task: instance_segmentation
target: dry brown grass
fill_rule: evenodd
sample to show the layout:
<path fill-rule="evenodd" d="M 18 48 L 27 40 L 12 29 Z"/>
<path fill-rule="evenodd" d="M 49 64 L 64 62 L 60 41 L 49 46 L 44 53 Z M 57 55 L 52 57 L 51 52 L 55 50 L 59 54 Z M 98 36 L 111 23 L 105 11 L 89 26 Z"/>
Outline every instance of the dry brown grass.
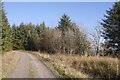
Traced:
<path fill-rule="evenodd" d="M 7 76 L 8 76 L 8 75 L 14 67 L 19 59 L 20 54 L 19 54 L 15 51 L 9 51 L 11 52 L 4 53 L 2 56 L 2 76 L 3 78 Z"/>
<path fill-rule="evenodd" d="M 78 70 L 80 70 L 84 73 L 86 73 L 94 77 L 105 78 L 112 78 L 119 77 L 120 76 L 120 72 L 118 72 L 119 70 L 119 66 L 120 64 L 118 59 L 117 58 L 115 59 L 116 58 L 104 57 L 98 57 L 94 56 L 96 57 L 84 57 L 80 59 L 76 60 L 75 59 L 72 63 L 72 67 L 73 67 Z"/>
<path fill-rule="evenodd" d="M 67 56 L 59 54 L 49 54 L 35 53 L 38 57 L 43 59 L 44 61 L 55 69 L 60 76 L 70 78 L 88 78 L 88 75 L 86 74 L 84 74 L 77 70 L 72 67 L 71 67 L 70 63 L 72 62 L 68 60 L 69 58 L 69 56 Z"/>
<path fill-rule="evenodd" d="M 2 79 L 2 54 L 0 54 L 0 80 Z"/>
<path fill-rule="evenodd" d="M 82 78 L 92 77 L 99 78 L 97 77 L 102 78 L 111 78 L 120 77 L 119 66 L 120 64 L 118 59 L 116 58 L 105 57 L 91 56 L 88 57 L 88 56 L 71 55 L 59 54 L 50 54 L 40 53 L 36 52 L 35 54 L 41 58 L 41 56 L 43 60 L 51 64 L 57 71 L 59 73 L 63 76 L 66 77 Z"/>

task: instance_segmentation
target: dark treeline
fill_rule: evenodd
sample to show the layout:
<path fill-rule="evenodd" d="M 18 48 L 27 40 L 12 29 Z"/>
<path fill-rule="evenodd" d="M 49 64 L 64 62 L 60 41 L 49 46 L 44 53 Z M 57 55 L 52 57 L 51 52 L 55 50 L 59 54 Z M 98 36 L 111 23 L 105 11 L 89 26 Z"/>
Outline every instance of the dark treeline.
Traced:
<path fill-rule="evenodd" d="M 38 25 L 35 25 L 31 23 L 27 24 L 21 23 L 21 24 L 17 26 L 14 24 L 12 27 L 12 37 L 13 49 L 17 49 L 30 50 L 35 51 L 33 50 L 40 51 L 51 53 L 68 53 L 72 54 L 73 53 L 77 54 L 81 53 L 84 54 L 89 48 L 89 42 L 88 42 L 86 37 L 84 33 L 80 31 L 79 26 L 78 26 L 74 23 L 73 23 L 68 15 L 64 14 L 61 18 L 58 25 L 54 28 L 47 27 L 44 22 Z"/>
<path fill-rule="evenodd" d="M 3 52 L 5 52 L 13 49 L 14 50 L 24 50 L 39 51 L 51 53 L 59 53 L 80 54 L 78 53 L 82 54 L 86 53 L 89 49 L 89 42 L 86 37 L 85 32 L 84 34 L 81 30 L 80 32 L 80 27 L 73 22 L 71 20 L 69 16 L 65 14 L 61 17 L 59 22 L 57 26 L 54 29 L 53 27 L 51 28 L 47 26 L 46 26 L 44 22 L 40 24 L 36 25 L 35 25 L 31 23 L 26 24 L 22 22 L 20 25 L 15 25 L 15 24 L 11 26 L 9 25 L 7 17 L 5 12 L 3 8 L 2 9 L 2 28 L 2 48 Z"/>
<path fill-rule="evenodd" d="M 52 53 L 59 53 L 78 54 L 84 54 L 88 52 L 91 47 L 89 46 L 91 45 L 86 36 L 84 32 L 82 32 L 79 26 L 71 20 L 69 16 L 65 14 L 60 18 L 58 25 L 56 25 L 56 27 L 52 28 L 46 25 L 44 22 L 40 24 L 35 25 L 31 23 L 26 24 L 23 22 L 19 24 L 21 25 L 15 25 L 10 26 L 5 12 L 3 8 L 3 6 L 0 10 L 2 13 L 2 22 L 2 31 L 2 35 L 0 35 L 1 38 L 2 36 L 2 48 L 3 52 L 5 52 L 13 49 L 14 50 L 25 50 L 38 51 Z M 105 41 L 102 46 L 104 53 L 102 54 L 109 55 L 116 55 L 118 56 L 120 52 L 120 2 L 116 2 L 111 9 L 107 10 L 107 14 L 101 23 L 102 29 L 102 38 L 103 36 Z M 97 55 L 99 51 L 98 47 L 97 46 Z"/>

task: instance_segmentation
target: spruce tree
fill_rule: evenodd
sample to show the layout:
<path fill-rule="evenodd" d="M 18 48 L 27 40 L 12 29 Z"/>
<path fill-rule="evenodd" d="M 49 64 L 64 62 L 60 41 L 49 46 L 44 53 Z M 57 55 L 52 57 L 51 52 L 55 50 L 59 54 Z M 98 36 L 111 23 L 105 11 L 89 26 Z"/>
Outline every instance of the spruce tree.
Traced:
<path fill-rule="evenodd" d="M 70 29 L 71 21 L 70 17 L 68 15 L 64 14 L 61 18 L 59 24 L 58 25 L 58 29 L 59 29 L 64 32 L 64 31 L 68 31 L 66 30 Z"/>
<path fill-rule="evenodd" d="M 2 5 L 0 1 L 0 51 L 3 51 L 2 50 Z M 3 52 L 0 52 L 1 53 Z"/>
<path fill-rule="evenodd" d="M 25 49 L 28 50 L 37 50 L 36 43 L 37 38 L 38 36 L 37 32 L 35 28 L 35 27 L 36 26 L 31 23 L 30 23 L 26 26 L 25 27 L 25 33 L 26 31 L 25 35 L 26 39 L 24 42 L 26 43 L 27 42 L 26 46 L 25 44 Z"/>
<path fill-rule="evenodd" d="M 10 26 L 8 22 L 8 20 L 4 9 L 3 8 L 2 6 L 2 47 L 3 53 L 5 50 L 5 52 L 10 50 L 12 47 L 12 43 L 11 45 L 12 39 L 12 37 L 11 32 L 12 34 Z"/>
<path fill-rule="evenodd" d="M 120 53 L 120 2 L 115 2 L 117 3 L 114 3 L 113 7 L 111 9 L 107 10 L 107 15 L 105 15 L 105 20 L 104 18 L 102 23 L 101 23 L 103 27 L 103 36 L 106 41 L 105 40 L 106 45 L 105 43 L 106 47 L 106 51 L 105 49 L 106 53 L 108 53 L 114 55 L 118 55 L 116 54 Z"/>
<path fill-rule="evenodd" d="M 39 37 L 43 37 L 43 35 L 45 31 L 46 27 L 45 22 L 40 23 L 42 24 L 36 26 L 36 28 L 35 28 Z"/>
<path fill-rule="evenodd" d="M 65 14 L 61 17 L 61 18 L 58 25 L 57 30 L 58 28 L 61 32 L 62 43 L 60 44 L 62 44 L 61 49 L 61 53 L 66 53 L 66 42 L 67 42 L 65 38 L 65 32 L 70 30 L 71 24 L 71 20 L 69 16 Z"/>
<path fill-rule="evenodd" d="M 22 36 L 20 32 L 21 32 L 21 30 L 18 25 L 17 27 L 14 23 L 12 26 L 12 43 L 13 45 L 12 46 L 13 50 L 20 49 L 22 49 L 23 45 L 22 41 L 20 40 L 22 39 L 24 39 L 20 37 Z"/>

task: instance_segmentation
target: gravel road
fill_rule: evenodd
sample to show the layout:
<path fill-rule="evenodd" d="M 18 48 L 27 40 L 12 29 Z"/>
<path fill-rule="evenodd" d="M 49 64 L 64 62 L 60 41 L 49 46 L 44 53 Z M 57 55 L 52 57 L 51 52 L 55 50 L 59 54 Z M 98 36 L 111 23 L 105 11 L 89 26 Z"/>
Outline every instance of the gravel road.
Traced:
<path fill-rule="evenodd" d="M 15 67 L 15 68 L 8 77 L 9 78 L 56 78 L 54 74 L 47 68 L 49 67 L 47 67 L 38 59 L 33 55 L 30 54 L 25 52 L 19 52 L 20 56 L 20 59 Z"/>

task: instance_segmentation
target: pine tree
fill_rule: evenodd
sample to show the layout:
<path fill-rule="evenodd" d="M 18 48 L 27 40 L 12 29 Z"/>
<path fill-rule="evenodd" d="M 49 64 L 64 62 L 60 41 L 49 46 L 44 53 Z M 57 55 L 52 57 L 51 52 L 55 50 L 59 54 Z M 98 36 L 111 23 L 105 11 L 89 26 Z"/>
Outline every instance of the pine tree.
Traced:
<path fill-rule="evenodd" d="M 25 42 L 26 40 L 25 44 L 27 41 L 27 45 L 26 43 L 25 48 L 27 50 L 37 50 L 36 43 L 37 38 L 38 36 L 37 32 L 35 28 L 35 27 L 36 26 L 31 23 L 29 23 L 26 27 L 25 25 L 26 30 L 25 28 L 26 32 L 25 35 L 26 39 Z"/>
<path fill-rule="evenodd" d="M 14 50 L 19 49 L 24 49 L 23 44 L 23 40 L 21 40 L 25 38 L 21 37 L 24 35 L 20 32 L 24 31 L 20 29 L 22 28 L 19 27 L 21 24 L 18 26 L 17 26 L 14 24 L 13 23 L 12 30 L 12 39 L 13 49 L 16 49 Z"/>
<path fill-rule="evenodd" d="M 61 33 L 62 42 L 61 45 L 62 43 L 61 49 L 61 53 L 66 53 L 66 42 L 67 42 L 65 38 L 65 32 L 69 31 L 71 27 L 71 20 L 69 16 L 65 14 L 61 17 L 61 18 L 57 28 L 58 29 L 62 32 Z"/>
<path fill-rule="evenodd" d="M 77 26 L 76 23 L 72 22 L 69 16 L 65 14 L 61 17 L 61 18 L 57 28 L 55 29 L 59 29 L 61 32 L 61 46 L 60 44 L 61 48 L 61 53 L 73 53 L 80 54 L 78 53 L 83 54 L 81 53 L 85 54 L 85 53 L 88 49 L 88 42 L 84 33 L 80 31 L 78 24 Z"/>
<path fill-rule="evenodd" d="M 44 31 L 45 33 L 46 26 L 44 22 L 40 23 L 42 24 L 36 26 L 36 30 L 39 37 L 43 37 Z"/>
<path fill-rule="evenodd" d="M 106 52 L 113 55 L 117 55 L 117 53 L 120 53 L 120 2 L 116 2 L 113 6 L 114 7 L 108 10 L 107 11 L 107 15 L 105 15 L 105 20 L 104 18 L 102 23 L 101 23 L 103 27 L 104 32 L 103 30 L 103 36 L 106 41 L 105 43 L 107 44 L 105 44 L 107 49 Z"/>
<path fill-rule="evenodd" d="M 13 35 L 12 33 L 13 38 L 12 43 L 13 41 L 13 49 L 17 49 L 30 50 L 37 50 L 35 41 L 36 41 L 38 35 L 36 30 L 35 29 L 35 25 L 31 24 L 33 23 L 25 24 L 23 22 L 18 26 L 15 25 L 15 23 L 12 27 Z"/>
<path fill-rule="evenodd" d="M 47 43 L 44 43 L 45 36 L 46 30 L 46 26 L 44 22 L 40 23 L 42 24 L 36 25 L 35 29 L 37 33 L 38 37 L 37 35 L 36 43 L 37 45 L 36 46 L 38 50 L 45 51 L 45 46 L 43 46 Z"/>
<path fill-rule="evenodd" d="M 68 15 L 64 14 L 61 18 L 57 28 L 64 32 L 64 31 L 68 31 L 69 28 L 70 30 L 71 21 L 70 17 Z"/>
<path fill-rule="evenodd" d="M 0 1 L 0 51 L 3 51 L 2 50 L 2 5 Z M 3 52 L 0 52 L 1 53 Z"/>
<path fill-rule="evenodd" d="M 11 45 L 12 39 L 12 37 L 11 32 L 12 34 L 10 26 L 8 22 L 8 20 L 6 16 L 5 10 L 4 10 L 2 6 L 2 47 L 3 53 L 5 50 L 5 52 L 10 50 L 12 47 L 12 43 Z"/>
<path fill-rule="evenodd" d="M 18 30 L 17 32 L 17 27 L 14 23 L 12 26 L 12 45 L 13 43 L 12 48 L 14 50 L 19 49 L 19 42 L 20 44 L 19 39 L 17 35 Z"/>

